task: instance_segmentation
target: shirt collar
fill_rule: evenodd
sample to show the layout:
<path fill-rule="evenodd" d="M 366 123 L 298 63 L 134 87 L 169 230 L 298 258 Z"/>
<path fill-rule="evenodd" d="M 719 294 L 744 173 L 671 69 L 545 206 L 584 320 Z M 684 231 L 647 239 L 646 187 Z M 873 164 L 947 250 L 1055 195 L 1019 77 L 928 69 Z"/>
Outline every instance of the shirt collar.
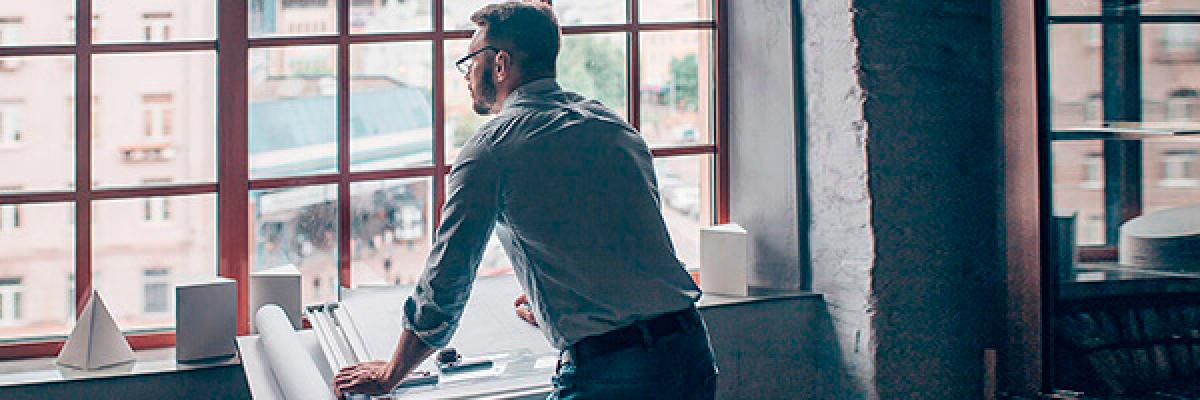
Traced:
<path fill-rule="evenodd" d="M 501 108 L 508 108 L 520 100 L 532 96 L 561 90 L 561 88 L 553 77 L 549 77 L 526 82 L 511 92 L 504 102 Z"/>

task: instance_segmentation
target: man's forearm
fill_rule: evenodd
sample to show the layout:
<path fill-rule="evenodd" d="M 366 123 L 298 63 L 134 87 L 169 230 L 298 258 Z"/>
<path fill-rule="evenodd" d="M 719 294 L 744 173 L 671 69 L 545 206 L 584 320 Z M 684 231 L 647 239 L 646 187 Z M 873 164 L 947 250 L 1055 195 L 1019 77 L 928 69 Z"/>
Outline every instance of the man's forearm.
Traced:
<path fill-rule="evenodd" d="M 434 352 L 434 348 L 426 344 L 411 330 L 405 329 L 402 333 L 397 345 L 396 349 L 390 361 L 385 376 L 380 378 L 386 385 L 388 389 L 393 388 L 402 381 L 405 376 Z"/>

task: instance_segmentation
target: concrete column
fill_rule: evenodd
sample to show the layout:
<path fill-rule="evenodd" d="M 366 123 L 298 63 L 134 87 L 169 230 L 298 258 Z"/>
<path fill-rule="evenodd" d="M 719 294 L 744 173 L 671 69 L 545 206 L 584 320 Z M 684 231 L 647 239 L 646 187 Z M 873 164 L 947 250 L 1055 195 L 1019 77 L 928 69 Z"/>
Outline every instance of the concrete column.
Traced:
<path fill-rule="evenodd" d="M 998 147 L 993 3 L 985 1 L 923 2 L 893 0 L 805 1 L 804 6 L 805 84 L 807 88 L 807 169 L 812 220 L 809 230 L 813 290 L 825 296 L 849 377 L 848 398 L 979 398 L 982 389 L 983 349 L 998 346 L 1002 327 L 1002 275 L 998 257 Z"/>

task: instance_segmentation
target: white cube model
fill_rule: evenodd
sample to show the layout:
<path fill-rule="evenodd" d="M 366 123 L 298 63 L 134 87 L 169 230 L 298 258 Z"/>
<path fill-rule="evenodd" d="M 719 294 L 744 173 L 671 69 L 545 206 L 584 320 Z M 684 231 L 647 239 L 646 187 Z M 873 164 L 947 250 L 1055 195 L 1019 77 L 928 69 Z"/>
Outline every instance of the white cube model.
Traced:
<path fill-rule="evenodd" d="M 700 237 L 700 280 L 702 290 L 706 293 L 741 296 L 748 296 L 748 275 L 753 262 L 752 242 L 747 232 L 737 224 L 725 224 L 702 229 Z"/>
<path fill-rule="evenodd" d="M 237 293 L 235 281 L 225 278 L 215 278 L 211 280 L 193 283 L 180 284 L 176 286 L 176 344 L 178 361 L 192 361 L 233 355 L 236 351 L 235 343 L 237 312 Z"/>
<path fill-rule="evenodd" d="M 283 309 L 294 329 L 301 329 L 302 310 L 301 272 L 294 266 L 290 264 L 265 270 L 252 272 L 249 279 L 249 310 L 253 316 L 263 305 L 274 304 Z M 251 331 L 257 333 L 257 328 L 252 320 Z"/>

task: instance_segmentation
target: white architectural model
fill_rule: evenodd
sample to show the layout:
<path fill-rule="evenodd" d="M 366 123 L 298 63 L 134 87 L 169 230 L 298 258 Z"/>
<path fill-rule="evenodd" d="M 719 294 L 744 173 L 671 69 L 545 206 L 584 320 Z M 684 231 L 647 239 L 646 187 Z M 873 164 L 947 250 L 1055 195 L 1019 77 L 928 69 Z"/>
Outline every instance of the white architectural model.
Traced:
<path fill-rule="evenodd" d="M 59 355 L 56 364 L 86 370 L 92 370 L 135 361 L 133 352 L 98 293 L 93 291 L 85 307 Z"/>

